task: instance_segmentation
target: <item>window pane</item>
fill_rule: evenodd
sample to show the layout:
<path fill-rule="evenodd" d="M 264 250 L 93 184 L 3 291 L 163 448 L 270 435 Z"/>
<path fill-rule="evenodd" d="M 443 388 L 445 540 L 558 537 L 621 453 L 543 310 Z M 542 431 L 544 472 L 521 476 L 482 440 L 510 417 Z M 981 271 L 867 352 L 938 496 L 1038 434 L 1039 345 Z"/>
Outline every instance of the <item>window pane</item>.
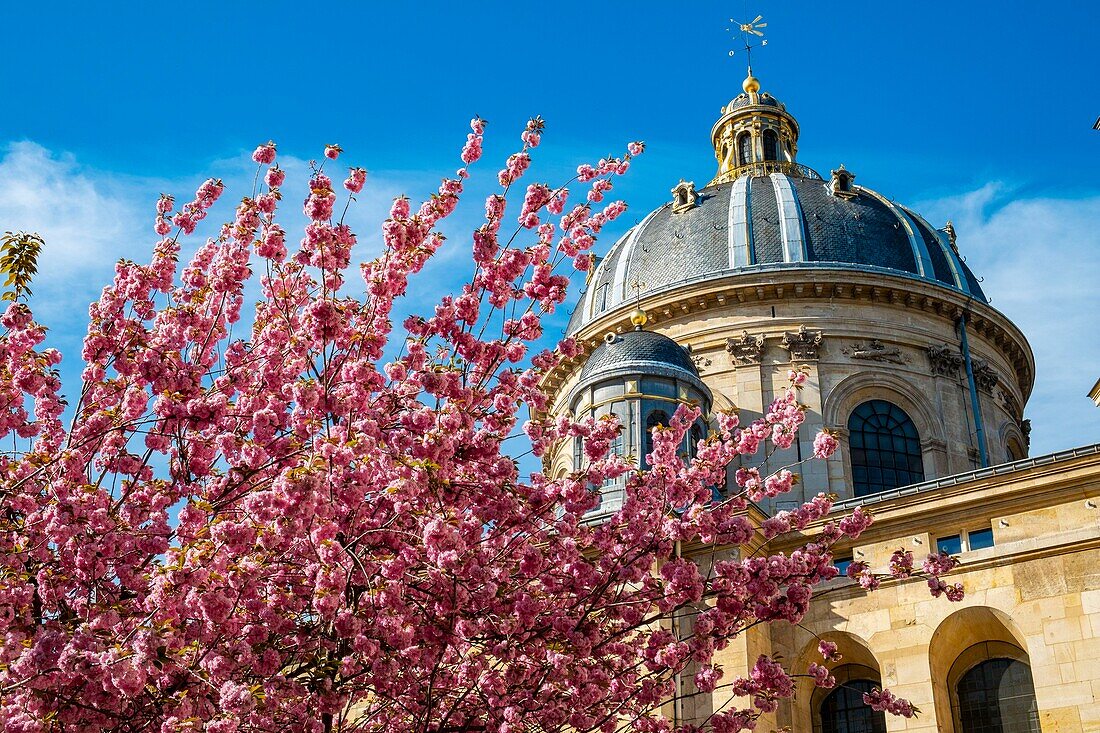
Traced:
<path fill-rule="evenodd" d="M 773 161 L 778 159 L 778 139 L 776 133 L 771 130 L 765 130 L 763 136 L 764 160 Z"/>
<path fill-rule="evenodd" d="M 969 550 L 975 550 L 982 549 L 994 546 L 993 532 L 991 528 L 987 528 L 968 532 Z"/>
<path fill-rule="evenodd" d="M 915 426 L 907 414 L 895 405 L 884 400 L 871 400 L 858 406 L 848 420 L 850 455 L 853 471 L 854 492 L 858 496 L 877 493 L 924 480 L 923 467 L 919 437 Z"/>
<path fill-rule="evenodd" d="M 874 711 L 863 702 L 862 695 L 869 692 L 880 683 L 867 680 L 849 680 L 836 688 L 823 700 L 820 708 L 821 730 L 825 733 L 886 733 L 885 713 Z"/>
<path fill-rule="evenodd" d="M 751 146 L 751 138 L 749 134 L 743 133 L 739 139 L 740 164 L 743 165 L 747 164 L 752 161 Z"/>
<path fill-rule="evenodd" d="M 960 680 L 956 687 L 955 703 L 963 731 L 978 733 L 1039 733 L 1038 714 L 1032 678 L 1028 665 L 1017 660 L 1000 658 L 985 661 L 968 671 Z"/>
<path fill-rule="evenodd" d="M 955 555 L 962 551 L 961 538 L 959 534 L 946 537 L 942 537 L 937 540 L 937 548 L 939 552 Z"/>

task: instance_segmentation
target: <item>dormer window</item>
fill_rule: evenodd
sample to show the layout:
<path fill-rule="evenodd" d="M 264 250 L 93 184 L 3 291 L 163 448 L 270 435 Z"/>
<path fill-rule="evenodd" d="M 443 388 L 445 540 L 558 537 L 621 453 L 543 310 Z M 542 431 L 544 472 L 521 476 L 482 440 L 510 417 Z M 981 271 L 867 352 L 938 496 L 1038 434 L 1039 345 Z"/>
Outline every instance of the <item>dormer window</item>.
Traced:
<path fill-rule="evenodd" d="M 830 194 L 843 198 L 851 198 L 857 196 L 857 191 L 854 190 L 853 182 L 856 176 L 845 168 L 842 163 L 838 169 L 831 171 L 831 179 L 829 184 Z"/>
<path fill-rule="evenodd" d="M 676 214 L 684 212 L 693 208 L 697 205 L 698 194 L 695 190 L 694 183 L 681 180 L 671 191 L 673 196 L 672 213 Z"/>

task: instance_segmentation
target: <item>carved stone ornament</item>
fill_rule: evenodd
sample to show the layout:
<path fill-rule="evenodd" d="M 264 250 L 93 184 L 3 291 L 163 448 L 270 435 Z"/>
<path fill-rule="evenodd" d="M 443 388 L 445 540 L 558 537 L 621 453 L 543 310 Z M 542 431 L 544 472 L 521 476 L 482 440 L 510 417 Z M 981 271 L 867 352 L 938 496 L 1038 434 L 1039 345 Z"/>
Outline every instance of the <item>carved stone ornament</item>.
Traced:
<path fill-rule="evenodd" d="M 818 360 L 818 351 L 823 342 L 823 333 L 818 330 L 809 330 L 802 324 L 797 332 L 786 332 L 781 339 L 780 346 L 789 351 L 791 363 Z"/>
<path fill-rule="evenodd" d="M 931 346 L 927 348 L 932 375 L 953 378 L 958 378 L 960 369 L 964 361 L 962 354 L 952 347 L 946 344 L 939 346 Z"/>
<path fill-rule="evenodd" d="M 853 359 L 900 364 L 904 364 L 909 360 L 897 346 L 887 346 L 877 339 L 872 339 L 864 344 L 852 344 L 842 349 L 842 353 Z"/>
<path fill-rule="evenodd" d="M 739 338 L 728 338 L 726 342 L 726 348 L 737 364 L 757 364 L 761 362 L 765 344 L 765 336 L 761 334 L 751 335 L 744 331 Z"/>
<path fill-rule="evenodd" d="M 1000 395 L 1006 411 L 1014 418 L 1019 419 L 1022 415 L 1022 410 L 1019 403 L 1013 395 L 1003 388 L 1000 391 Z"/>
<path fill-rule="evenodd" d="M 988 394 L 992 394 L 994 388 L 999 382 L 999 378 L 996 372 L 987 362 L 977 359 L 972 359 L 972 368 L 976 385 L 978 389 Z"/>

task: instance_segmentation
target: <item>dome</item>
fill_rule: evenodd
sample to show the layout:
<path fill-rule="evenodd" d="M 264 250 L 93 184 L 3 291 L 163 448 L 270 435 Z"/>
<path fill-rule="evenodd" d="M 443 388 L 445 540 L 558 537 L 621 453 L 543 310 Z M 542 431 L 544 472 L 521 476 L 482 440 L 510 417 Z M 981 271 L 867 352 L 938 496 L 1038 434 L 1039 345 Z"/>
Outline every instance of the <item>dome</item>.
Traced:
<path fill-rule="evenodd" d="M 709 397 L 711 392 L 703 383 L 688 351 L 666 336 L 654 332 L 635 330 L 619 334 L 609 334 L 590 354 L 582 369 L 576 390 L 608 378 L 644 375 L 674 378 L 690 384 Z"/>
<path fill-rule="evenodd" d="M 691 282 L 765 270 L 800 268 L 876 271 L 935 283 L 986 301 L 977 279 L 960 259 L 946 234 L 935 229 L 916 213 L 863 186 L 845 186 L 839 192 L 834 185 L 803 166 L 773 162 L 769 168 L 695 191 L 689 207 L 670 202 L 648 215 L 614 244 L 592 275 L 569 322 L 568 333 L 575 333 L 590 321 L 629 302 L 635 296 L 631 283 L 640 283 L 648 295 Z M 838 172 L 848 182 L 852 176 L 841 168 Z"/>
<path fill-rule="evenodd" d="M 758 95 L 755 102 L 751 99 L 749 94 L 743 93 L 734 98 L 727 106 L 724 111 L 728 113 L 734 110 L 753 105 L 764 105 L 778 108 L 785 111 L 785 106 L 776 98 L 766 91 Z"/>

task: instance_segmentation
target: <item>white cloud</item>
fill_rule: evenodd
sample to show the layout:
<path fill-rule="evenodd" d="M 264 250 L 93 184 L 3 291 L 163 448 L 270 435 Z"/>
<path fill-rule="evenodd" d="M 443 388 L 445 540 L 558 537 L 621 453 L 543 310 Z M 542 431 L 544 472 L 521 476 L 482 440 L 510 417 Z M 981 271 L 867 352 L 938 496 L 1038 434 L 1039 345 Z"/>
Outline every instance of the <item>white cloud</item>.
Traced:
<path fill-rule="evenodd" d="M 0 147 L 0 230 L 36 231 L 46 240 L 32 285 L 31 305 L 38 320 L 49 328 L 49 344 L 63 351 L 62 378 L 67 390 L 75 389 L 82 366 L 78 356 L 87 326 L 87 307 L 113 279 L 114 264 L 122 257 L 145 263 L 158 237 L 152 230 L 155 202 L 161 192 L 174 194 L 177 203 L 188 201 L 198 185 L 208 177 L 220 177 L 227 189 L 195 234 L 182 241 L 181 261 L 225 221 L 232 219 L 234 208 L 243 196 L 252 194 L 256 167 L 246 151 L 233 158 L 212 161 L 197 171 L 185 171 L 172 179 L 120 175 L 84 166 L 71 154 L 55 152 L 27 140 Z M 348 222 L 360 234 L 356 261 L 372 259 L 381 249 L 380 225 L 399 190 L 398 174 L 370 178 L 367 187 L 349 211 Z M 288 245 L 293 247 L 305 222 L 300 206 L 310 171 L 306 160 L 280 154 L 279 163 L 288 172 L 279 219 L 288 232 Z M 246 301 L 259 298 L 259 280 L 255 276 L 246 288 Z M 347 275 L 352 293 L 363 290 L 355 267 Z M 339 185 L 344 166 L 331 172 Z M 422 291 L 437 295 L 427 282 Z"/>
<path fill-rule="evenodd" d="M 9 145 L 0 161 L 0 229 L 36 231 L 47 241 L 39 260 L 39 272 L 32 282 L 36 308 L 41 318 L 70 315 L 71 308 L 82 302 L 78 315 L 109 279 L 114 261 L 121 257 L 136 257 L 152 240 L 151 229 L 142 241 L 140 201 L 135 197 L 131 182 L 86 170 L 70 155 L 58 155 L 32 142 L 20 142 Z M 146 197 L 149 208 L 157 195 L 154 188 Z"/>
<path fill-rule="evenodd" d="M 1013 189 L 995 182 L 973 192 L 923 203 L 917 208 L 935 221 L 954 220 L 960 250 L 975 273 L 984 279 L 982 286 L 992 305 L 1014 321 L 1030 341 L 1036 360 L 1036 384 L 1024 414 L 1032 420 L 1032 455 L 1100 442 L 1100 411 L 1086 396 L 1100 374 L 1100 286 L 1100 197 L 1070 198 L 1016 198 Z"/>

